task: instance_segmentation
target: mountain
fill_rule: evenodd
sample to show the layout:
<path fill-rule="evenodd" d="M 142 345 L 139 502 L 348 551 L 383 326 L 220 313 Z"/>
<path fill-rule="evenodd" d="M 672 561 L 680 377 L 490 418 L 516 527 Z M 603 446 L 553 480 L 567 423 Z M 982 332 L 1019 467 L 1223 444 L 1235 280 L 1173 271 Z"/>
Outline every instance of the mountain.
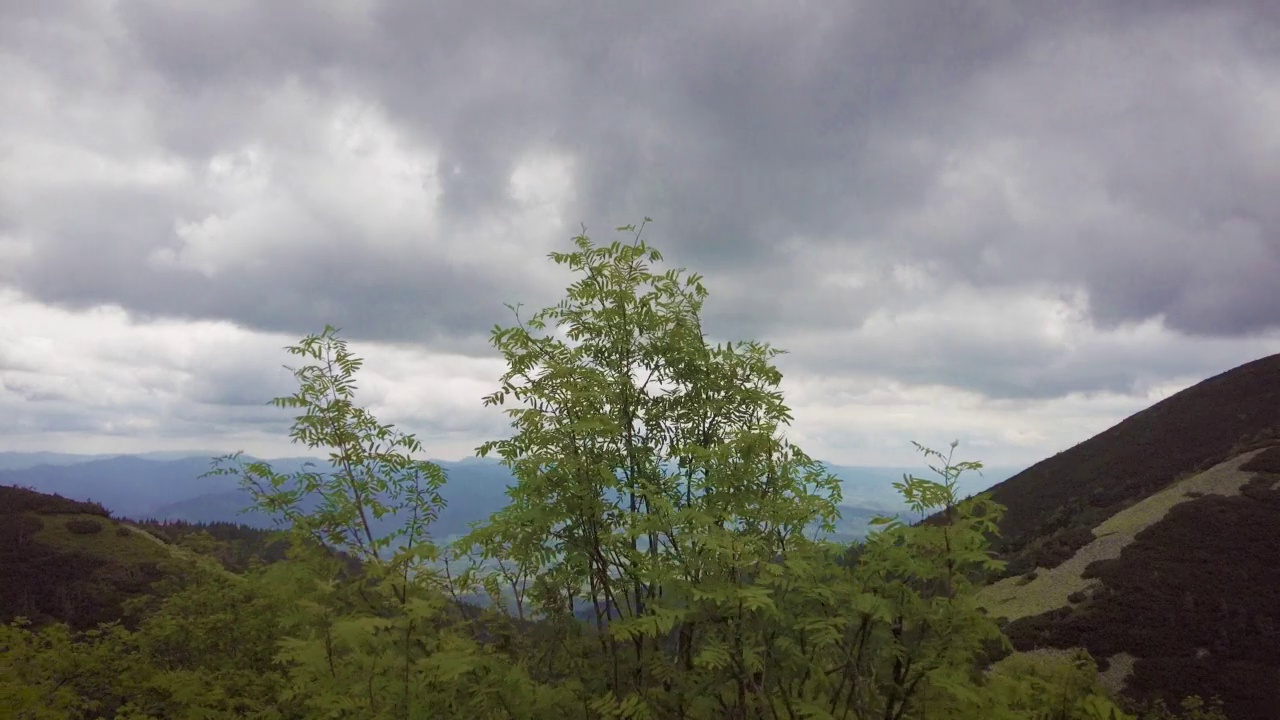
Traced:
<path fill-rule="evenodd" d="M 128 628 L 148 612 L 146 601 L 154 601 L 196 577 L 198 573 L 243 573 L 256 563 L 271 564 L 285 559 L 289 540 L 280 534 L 233 523 L 192 524 L 181 522 L 134 521 L 114 517 L 101 505 L 18 487 L 0 486 L 0 625 L 22 616 L 37 626 L 60 621 L 77 630 L 87 630 L 105 622 L 121 621 Z M 349 571 L 358 571 L 361 565 L 353 556 L 335 553 Z"/>
<path fill-rule="evenodd" d="M 9 470 L 21 470 L 42 465 L 71 465 L 112 457 L 112 455 L 95 455 L 42 452 L 0 452 L 0 471 Z"/>
<path fill-rule="evenodd" d="M 1098 659 L 1113 687 L 1136 699 L 1174 699 L 1190 694 L 1221 697 L 1232 720 L 1275 718 L 1280 707 L 1280 355 L 1272 355 L 1212 377 L 1128 418 L 1113 427 L 992 487 L 993 499 L 1006 506 L 998 547 L 1009 564 L 1004 577 L 983 590 L 982 601 L 993 615 L 1007 619 L 1006 631 L 1018 651 L 1085 647 Z"/>
<path fill-rule="evenodd" d="M 484 520 L 507 503 L 506 490 L 513 481 L 509 471 L 494 460 L 466 459 L 461 461 L 433 461 L 445 470 L 449 480 L 440 491 L 447 505 L 431 528 L 433 536 L 442 539 L 467 532 L 469 523 Z M 145 515 L 159 520 L 177 520 L 208 523 L 233 521 L 255 527 L 272 528 L 273 520 L 259 511 L 239 512 L 252 504 L 251 496 L 236 485 L 235 478 L 222 478 L 231 480 L 236 489 L 203 494 L 156 506 Z M 396 527 L 397 521 L 393 515 L 375 523 L 375 534 L 383 535 Z M 293 472 L 288 463 L 272 460 L 271 465 L 278 471 Z M 293 461 L 300 467 L 302 459 Z M 304 508 L 315 506 L 304 502 Z"/>
<path fill-rule="evenodd" d="M 138 524 L 115 519 L 99 504 L 72 500 L 26 489 L 0 486 L 0 623 L 8 623 L 19 615 L 39 624 L 55 619 L 81 630 L 106 622 L 128 618 L 127 601 L 155 594 L 158 580 L 181 577 L 198 567 L 198 559 L 170 545 Z"/>
<path fill-rule="evenodd" d="M 10 452 L 11 465 L 29 464 L 0 471 L 0 485 L 24 487 L 79 500 L 98 502 L 116 516 L 196 523 L 239 523 L 258 528 L 273 528 L 273 520 L 261 511 L 241 512 L 251 505 L 251 496 L 230 476 L 199 477 L 209 469 L 210 455 L 176 458 L 167 453 L 105 457 Z M 434 461 L 446 471 L 449 479 L 441 493 L 448 503 L 431 530 L 436 538 L 445 539 L 466 533 L 469 523 L 484 520 L 507 503 L 506 490 L 513 481 L 509 471 L 493 459 L 470 458 L 459 461 Z M 906 510 L 892 485 L 906 473 L 929 475 L 928 469 L 826 465 L 841 481 L 845 497 L 842 507 L 843 517 L 833 539 L 848 541 L 865 536 L 870 519 L 876 515 L 900 513 Z M 962 492 L 974 492 L 1013 474 L 1015 470 L 997 468 L 962 478 Z M 286 474 L 299 471 L 307 461 L 323 466 L 327 463 L 316 458 L 297 457 L 268 460 L 275 470 Z M 398 526 L 396 517 L 381 520 L 375 531 L 383 535 Z"/>
<path fill-rule="evenodd" d="M 98 502 L 117 516 L 137 518 L 157 516 L 155 512 L 166 506 L 195 498 L 239 491 L 238 479 L 226 476 L 199 477 L 209 469 L 212 455 L 171 458 L 169 452 L 150 455 L 121 455 L 108 457 L 59 455 L 57 464 L 48 463 L 0 470 L 0 485 L 29 488 L 78 500 Z M 300 470 L 309 458 L 285 458 L 270 461 L 277 470 L 288 473 Z M 69 458 L 82 458 L 74 463 Z"/>
<path fill-rule="evenodd" d="M 906 511 L 906 507 L 898 491 L 893 487 L 893 483 L 902 481 L 904 473 L 930 480 L 941 480 L 939 476 L 927 467 L 927 463 L 911 467 L 846 466 L 823 463 L 826 469 L 840 479 L 843 493 L 843 504 L 854 507 L 878 510 L 890 513 Z M 1002 467 L 985 467 L 979 472 L 967 472 L 960 477 L 957 484 L 957 490 L 960 497 L 978 493 L 1017 474 L 1022 468 Z M 971 453 L 966 452 L 964 457 L 970 457 Z"/>
<path fill-rule="evenodd" d="M 208 458 L 190 458 L 162 461 L 132 456 L 118 456 L 75 464 L 45 465 L 0 471 L 0 485 L 26 487 L 79 500 L 99 502 L 117 515 L 142 517 L 155 507 L 213 491 L 233 490 L 237 485 L 234 479 L 225 477 L 199 478 L 210 467 Z"/>

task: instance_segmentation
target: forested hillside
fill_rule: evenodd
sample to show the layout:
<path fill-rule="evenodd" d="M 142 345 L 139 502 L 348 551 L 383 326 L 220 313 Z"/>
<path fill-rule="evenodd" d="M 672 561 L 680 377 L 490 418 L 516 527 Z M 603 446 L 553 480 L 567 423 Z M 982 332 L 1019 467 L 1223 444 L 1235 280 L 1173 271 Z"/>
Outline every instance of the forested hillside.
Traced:
<path fill-rule="evenodd" d="M 572 251 L 550 257 L 575 275 L 563 302 L 493 329 L 492 342 L 508 368 L 484 403 L 510 416 L 511 435 L 482 445 L 478 454 L 499 458 L 516 480 L 505 507 L 454 543 L 432 539 L 449 478 L 414 437 L 376 419 L 356 401 L 361 361 L 332 327 L 289 348 L 299 389 L 274 403 L 295 415 L 292 438 L 310 450 L 328 453 L 336 472 L 284 472 L 235 454 L 219 459 L 211 476 L 236 479 L 261 511 L 290 520 L 290 547 L 281 562 L 205 562 L 234 531 L 174 532 L 187 561 L 129 621 L 89 629 L 58 622 L 56 607 L 0 630 L 0 704 L 16 718 L 555 718 L 753 719 L 758 718 L 1001 719 L 1220 718 L 1192 701 L 1183 712 L 1121 706 L 1103 687 L 1088 652 L 1010 654 L 1007 640 L 977 598 L 982 583 L 1004 570 L 989 544 L 1005 510 L 987 495 L 960 500 L 956 480 L 982 466 L 921 445 L 921 461 L 936 468 L 936 479 L 904 478 L 897 488 L 913 512 L 940 511 L 936 522 L 911 525 L 885 517 L 865 542 L 844 545 L 817 538 L 810 528 L 833 529 L 842 499 L 838 479 L 785 437 L 790 412 L 780 391 L 775 349 L 759 342 L 707 343 L 699 317 L 707 294 L 698 275 L 655 270 L 659 255 L 630 228 L 635 240 L 600 246 L 581 236 Z M 406 520 L 387 536 L 374 532 L 373 523 L 393 512 Z M 468 597 L 505 593 L 516 601 L 478 609 Z M 359 562 L 345 562 L 328 550 L 343 550 Z"/>

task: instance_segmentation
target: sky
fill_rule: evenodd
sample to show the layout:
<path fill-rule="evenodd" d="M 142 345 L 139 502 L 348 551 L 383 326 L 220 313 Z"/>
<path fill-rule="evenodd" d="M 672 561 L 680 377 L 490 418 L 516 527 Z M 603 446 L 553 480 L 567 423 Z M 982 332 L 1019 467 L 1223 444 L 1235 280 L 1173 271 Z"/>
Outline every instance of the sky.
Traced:
<path fill-rule="evenodd" d="M 357 398 L 381 418 L 417 435 L 433 458 L 458 459 L 510 431 L 500 410 L 481 406 L 504 369 L 487 333 L 512 318 L 504 303 L 555 304 L 574 277 L 545 258 L 585 228 L 597 243 L 625 239 L 614 228 L 651 217 L 645 236 L 667 263 L 706 276 L 705 328 L 714 340 L 761 340 L 789 351 L 777 361 L 795 420 L 787 435 L 814 457 L 847 465 L 917 465 L 912 439 L 937 448 L 959 439 L 958 458 L 1024 467 L 1082 441 L 1192 383 L 1280 350 L 1280 5 L 1266 2 L 1002 1 L 535 3 L 330 1 L 6 0 L 0 10 L 0 450 L 100 453 L 192 449 L 291 455 L 288 414 L 264 403 L 294 389 L 283 347 L 332 323 L 367 361 Z"/>

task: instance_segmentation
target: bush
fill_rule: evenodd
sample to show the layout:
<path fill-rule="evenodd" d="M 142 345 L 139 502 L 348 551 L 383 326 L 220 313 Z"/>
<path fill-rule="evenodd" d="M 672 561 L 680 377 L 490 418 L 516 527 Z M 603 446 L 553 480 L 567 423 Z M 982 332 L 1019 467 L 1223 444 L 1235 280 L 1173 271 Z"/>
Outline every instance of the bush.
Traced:
<path fill-rule="evenodd" d="M 25 513 L 21 513 L 5 517 L 0 523 L 0 541 L 7 545 L 22 545 L 32 540 L 36 534 L 44 527 L 43 521 L 37 516 Z"/>
<path fill-rule="evenodd" d="M 65 521 L 65 526 L 67 530 L 75 534 L 82 535 L 96 534 L 104 528 L 99 521 L 85 518 L 76 518 Z"/>
<path fill-rule="evenodd" d="M 1080 577 L 1083 579 L 1102 578 L 1110 571 L 1119 566 L 1119 558 L 1108 558 L 1095 561 L 1086 566 L 1082 572 Z"/>
<path fill-rule="evenodd" d="M 1096 539 L 1092 531 L 1089 527 L 1076 526 L 1060 530 L 1047 538 L 1032 551 L 1032 557 L 1036 567 L 1050 569 L 1058 566 L 1074 556 L 1076 552 Z"/>
<path fill-rule="evenodd" d="M 1280 444 L 1260 453 L 1250 460 L 1242 465 L 1241 469 L 1245 471 L 1257 472 L 1280 473 Z"/>
<path fill-rule="evenodd" d="M 1084 591 L 1076 591 L 1068 594 L 1068 602 L 1075 604 L 1082 602 L 1088 598 L 1088 594 Z"/>
<path fill-rule="evenodd" d="M 123 526 L 118 526 L 116 529 L 116 534 L 120 537 L 128 537 L 133 534 L 127 527 Z"/>

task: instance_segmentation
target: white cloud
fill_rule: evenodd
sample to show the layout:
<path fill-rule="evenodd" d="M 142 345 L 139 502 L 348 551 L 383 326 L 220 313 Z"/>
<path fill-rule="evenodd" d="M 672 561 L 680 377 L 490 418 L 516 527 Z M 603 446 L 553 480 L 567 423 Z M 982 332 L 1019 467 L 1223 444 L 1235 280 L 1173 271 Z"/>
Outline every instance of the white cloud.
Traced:
<path fill-rule="evenodd" d="M 263 132 L 289 138 L 279 147 L 256 141 L 212 155 L 206 164 L 198 193 L 208 210 L 197 217 L 175 220 L 176 246 L 157 247 L 149 257 L 155 269 L 181 268 L 209 277 L 251 269 L 259 271 L 343 242 L 345 252 L 374 257 L 420 257 L 426 249 L 450 254 L 438 221 L 439 183 L 435 175 L 439 156 L 399 131 L 376 104 L 348 99 L 328 101 L 289 82 L 258 108 L 249 108 L 263 118 Z M 354 247 L 348 238 L 361 238 Z"/>
<path fill-rule="evenodd" d="M 265 454 L 293 454 L 299 449 L 288 442 L 289 411 L 265 406 L 271 398 L 297 389 L 285 366 L 295 360 L 282 349 L 300 339 L 249 331 L 227 323 L 137 322 L 116 307 L 84 312 L 58 311 L 7 292 L 0 295 L 0 335 L 16 339 L 0 351 L 0 414 L 8 447 L 76 452 L 126 452 L 175 449 L 245 450 Z M 358 399 L 382 419 L 419 434 L 429 454 L 449 458 L 469 455 L 488 429 L 500 433 L 505 421 L 480 406 L 480 395 L 491 392 L 502 369 L 493 362 L 372 343 L 353 343 L 351 350 L 367 360 L 358 380 Z M 63 432 L 71 417 L 75 431 Z"/>

